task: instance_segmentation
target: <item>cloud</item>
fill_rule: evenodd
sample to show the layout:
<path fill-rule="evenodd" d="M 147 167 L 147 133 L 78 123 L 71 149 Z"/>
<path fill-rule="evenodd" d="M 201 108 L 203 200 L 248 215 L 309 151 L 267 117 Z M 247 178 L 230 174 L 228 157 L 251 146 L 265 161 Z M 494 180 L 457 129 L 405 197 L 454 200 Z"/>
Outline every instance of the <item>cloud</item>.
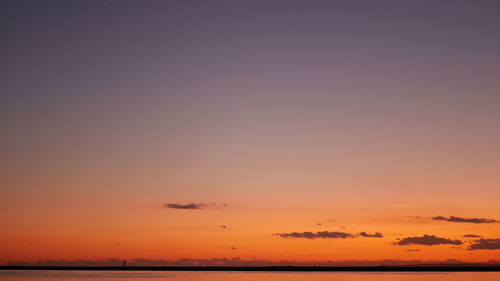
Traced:
<path fill-rule="evenodd" d="M 445 244 L 454 245 L 459 245 L 463 244 L 463 242 L 459 240 L 453 240 L 445 238 L 437 237 L 433 235 L 427 235 L 427 234 L 421 237 L 406 237 L 392 244 L 401 246 L 410 245 L 424 245 L 428 246 L 439 245 L 447 245 Z"/>
<path fill-rule="evenodd" d="M 219 226 L 224 229 L 227 229 L 227 227 L 228 226 L 224 225 Z"/>
<path fill-rule="evenodd" d="M 477 239 L 479 240 L 475 240 L 474 243 L 469 246 L 468 250 L 500 250 L 500 239 Z"/>
<path fill-rule="evenodd" d="M 341 239 L 361 237 L 377 238 L 381 238 L 383 237 L 382 233 L 377 232 L 370 234 L 365 232 L 361 232 L 357 234 L 353 234 L 344 232 L 333 232 L 325 231 L 313 232 L 307 231 L 305 232 L 301 232 L 281 233 L 277 233 L 273 234 L 285 238 L 295 238 L 318 239 L 331 239 L 329 238 L 337 239 Z"/>
<path fill-rule="evenodd" d="M 452 222 L 471 223 L 477 223 L 475 224 L 486 223 L 496 223 L 500 222 L 494 219 L 482 218 L 465 218 L 453 216 L 447 217 L 439 216 L 435 216 L 431 218 L 434 220 L 438 220 Z"/>
<path fill-rule="evenodd" d="M 380 233 L 378 232 L 372 233 L 374 234 L 369 234 L 365 232 L 361 232 L 360 231 L 359 236 L 364 237 L 377 238 L 381 238 L 384 236 Z"/>
<path fill-rule="evenodd" d="M 482 237 L 480 235 L 470 234 L 465 234 L 467 235 L 463 235 L 463 237 L 476 238 Z"/>
<path fill-rule="evenodd" d="M 332 238 L 336 239 L 338 238 L 343 239 L 348 238 L 352 238 L 356 237 L 352 234 L 343 232 L 336 232 L 322 231 L 313 233 L 313 232 L 308 231 L 306 232 L 302 232 L 280 233 L 276 233 L 274 234 L 283 238 L 296 238 L 317 239 L 325 239 Z"/>
<path fill-rule="evenodd" d="M 408 249 L 405 251 L 412 252 L 418 252 L 421 250 L 417 249 Z"/>
<path fill-rule="evenodd" d="M 424 217 L 418 216 L 406 216 L 410 218 L 422 219 Z"/>
<path fill-rule="evenodd" d="M 194 210 L 195 209 L 204 209 L 209 207 L 213 207 L 216 205 L 212 203 L 207 204 L 203 203 L 189 203 L 185 204 L 173 203 L 168 203 L 163 205 L 167 208 L 174 209 Z"/>

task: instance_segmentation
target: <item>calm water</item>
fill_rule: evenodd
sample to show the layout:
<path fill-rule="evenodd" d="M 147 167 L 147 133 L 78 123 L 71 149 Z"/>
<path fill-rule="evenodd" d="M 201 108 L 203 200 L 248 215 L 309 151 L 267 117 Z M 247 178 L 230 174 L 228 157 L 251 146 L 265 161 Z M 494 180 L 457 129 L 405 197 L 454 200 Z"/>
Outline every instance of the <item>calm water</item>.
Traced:
<path fill-rule="evenodd" d="M 102 280 L 109 281 L 118 280 L 137 281 L 141 280 L 156 281 L 164 280 L 165 281 L 404 281 L 486 281 L 500 281 L 500 272 L 458 272 L 426 273 L 419 272 L 389 273 L 384 273 L 362 272 L 357 273 L 345 272 L 306 272 L 302 273 L 292 272 L 167 272 L 135 272 L 119 271 L 115 272 L 103 271 L 0 271 L 0 281 L 47 281 L 51 280 L 58 281 L 93 281 Z"/>

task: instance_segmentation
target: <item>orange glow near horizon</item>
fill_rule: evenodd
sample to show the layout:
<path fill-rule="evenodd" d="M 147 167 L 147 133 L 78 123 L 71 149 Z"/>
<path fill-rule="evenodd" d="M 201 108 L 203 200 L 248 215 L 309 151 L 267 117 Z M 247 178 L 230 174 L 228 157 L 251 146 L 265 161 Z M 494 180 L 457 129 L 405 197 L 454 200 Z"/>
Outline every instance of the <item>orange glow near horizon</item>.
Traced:
<path fill-rule="evenodd" d="M 2 263 L 13 261 L 35 261 L 40 259 L 65 260 L 99 260 L 108 258 L 131 259 L 135 258 L 177 260 L 183 258 L 202 259 L 225 258 L 255 259 L 273 261 L 289 260 L 301 261 L 404 260 L 439 261 L 453 259 L 469 262 L 484 262 L 497 258 L 495 251 L 487 250 L 467 251 L 468 243 L 479 238 L 464 238 L 466 234 L 476 234 L 485 237 L 495 237 L 499 229 L 499 223 L 485 224 L 458 223 L 435 221 L 430 216 L 418 218 L 410 217 L 410 210 L 382 210 L 371 212 L 362 209 L 357 213 L 334 208 L 330 211 L 326 208 L 311 209 L 292 207 L 260 208 L 256 207 L 219 204 L 215 207 L 196 210 L 168 209 L 159 204 L 130 204 L 126 203 L 111 206 L 95 204 L 91 213 L 85 203 L 78 207 L 62 206 L 53 210 L 19 214 L 14 221 L 8 221 L 5 215 L 1 216 L 2 222 L 9 225 L 9 229 L 0 233 L 0 239 L 11 242 L 2 246 Z M 361 232 L 372 233 L 379 232 L 383 234 L 382 238 L 359 237 L 342 239 L 328 239 L 282 238 L 274 233 L 307 232 L 315 233 L 319 231 L 342 232 L 356 235 Z M 418 245 L 400 246 L 392 245 L 398 238 L 420 236 L 426 234 L 465 242 L 457 248 L 453 245 L 438 245 L 434 246 Z"/>

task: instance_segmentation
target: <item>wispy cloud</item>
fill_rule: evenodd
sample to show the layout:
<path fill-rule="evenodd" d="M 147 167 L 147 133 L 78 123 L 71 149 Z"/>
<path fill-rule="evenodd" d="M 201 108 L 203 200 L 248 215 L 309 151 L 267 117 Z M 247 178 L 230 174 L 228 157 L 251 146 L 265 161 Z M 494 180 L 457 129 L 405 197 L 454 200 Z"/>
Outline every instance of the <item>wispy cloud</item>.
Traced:
<path fill-rule="evenodd" d="M 203 209 L 207 207 L 207 205 L 205 204 L 187 203 L 189 204 L 168 203 L 164 205 L 166 208 L 177 209 Z"/>
<path fill-rule="evenodd" d="M 453 222 L 466 223 L 474 223 L 478 224 L 485 223 L 497 223 L 500 221 L 494 220 L 496 219 L 482 218 L 467 218 L 452 216 L 448 217 L 440 216 L 435 216 L 431 218 L 434 220 Z"/>
<path fill-rule="evenodd" d="M 343 232 L 337 232 L 321 231 L 313 233 L 314 232 L 307 231 L 306 232 L 302 232 L 280 233 L 276 233 L 274 234 L 283 238 L 296 238 L 317 239 L 326 239 L 330 238 L 335 239 L 341 238 L 340 239 L 352 238 L 356 237 L 352 234 Z"/>
<path fill-rule="evenodd" d="M 217 205 L 213 203 L 167 203 L 163 205 L 165 206 L 164 207 L 172 209 L 192 210 L 196 210 L 209 208 L 212 207 L 216 207 Z M 225 203 L 224 206 L 226 206 Z"/>
<path fill-rule="evenodd" d="M 453 240 L 446 238 L 438 237 L 433 235 L 429 235 L 425 235 L 420 237 L 407 237 L 400 239 L 400 240 L 393 243 L 395 245 L 403 246 L 410 245 L 424 245 L 428 246 L 441 245 L 447 245 L 445 244 L 454 245 L 459 245 L 463 244 L 463 242 L 459 240 Z"/>
<path fill-rule="evenodd" d="M 335 239 L 341 239 L 361 237 L 376 238 L 382 238 L 384 234 L 377 232 L 370 234 L 365 232 L 361 232 L 357 234 L 348 233 L 344 232 L 337 232 L 321 231 L 317 232 L 305 231 L 307 232 L 302 232 L 280 233 L 276 233 L 274 234 L 283 238 L 295 238 L 318 239 L 328 239 L 332 238 Z"/>
<path fill-rule="evenodd" d="M 468 250 L 500 250 L 500 239 L 480 239 L 476 240 L 469 246 Z"/>

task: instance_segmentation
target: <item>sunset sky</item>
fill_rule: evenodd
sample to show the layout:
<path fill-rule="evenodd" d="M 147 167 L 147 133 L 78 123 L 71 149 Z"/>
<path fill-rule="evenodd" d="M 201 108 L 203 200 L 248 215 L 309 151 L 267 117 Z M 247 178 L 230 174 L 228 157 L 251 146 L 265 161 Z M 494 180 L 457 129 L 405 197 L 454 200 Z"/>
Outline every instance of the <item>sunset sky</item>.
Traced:
<path fill-rule="evenodd" d="M 403 260 L 483 262 L 500 259 L 500 0 L 414 0 L 373 1 L 213 0 L 136 0 L 44 1 L 2 0 L 0 4 L 0 263 L 118 259 L 209 260 L 220 258 L 277 262 L 284 260 L 302 262 Z"/>

